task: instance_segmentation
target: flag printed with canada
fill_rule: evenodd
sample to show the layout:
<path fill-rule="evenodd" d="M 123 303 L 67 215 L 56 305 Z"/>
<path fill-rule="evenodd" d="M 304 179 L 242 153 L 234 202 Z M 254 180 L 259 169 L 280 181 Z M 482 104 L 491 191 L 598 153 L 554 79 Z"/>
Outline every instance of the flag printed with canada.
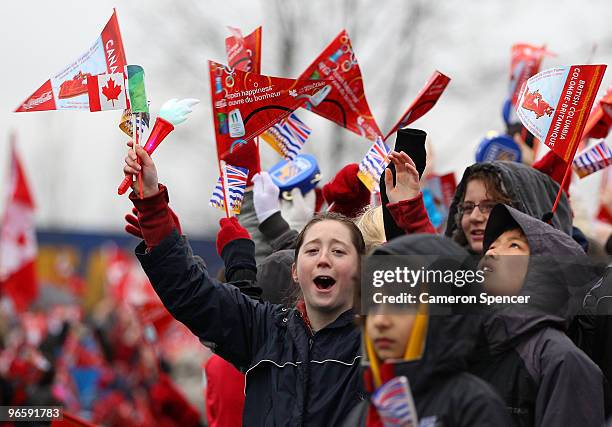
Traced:
<path fill-rule="evenodd" d="M 607 65 L 573 65 L 545 70 L 528 79 L 522 87 L 516 109 L 517 115 L 525 127 L 537 138 L 542 141 L 562 159 L 567 163 L 572 160 L 582 136 L 586 123 L 604 74 Z"/>
<path fill-rule="evenodd" d="M 108 110 L 124 109 L 128 108 L 124 75 L 123 73 L 116 73 L 114 74 L 103 74 L 87 77 L 87 81 L 90 111 L 93 112 Z"/>
<path fill-rule="evenodd" d="M 102 31 L 101 35 L 87 51 L 48 80 L 28 98 L 16 108 L 15 112 L 29 112 L 51 110 L 86 110 L 90 109 L 89 102 L 87 77 L 102 74 L 113 74 L 123 72 L 126 61 L 125 54 L 116 14 L 114 12 Z"/>
<path fill-rule="evenodd" d="M 363 79 L 348 33 L 344 29 L 336 37 L 306 69 L 298 78 L 315 80 L 324 79 L 330 79 L 331 83 L 320 96 L 305 104 L 305 108 L 355 133 L 373 141 L 382 134 L 374 118 L 367 101 L 363 84 Z"/>
<path fill-rule="evenodd" d="M 218 158 L 224 160 L 231 161 L 231 155 L 270 127 L 288 116 L 300 106 L 318 96 L 327 83 L 326 81 L 316 81 L 279 78 L 233 69 L 209 60 L 209 72 L 212 97 L 213 116 Z"/>

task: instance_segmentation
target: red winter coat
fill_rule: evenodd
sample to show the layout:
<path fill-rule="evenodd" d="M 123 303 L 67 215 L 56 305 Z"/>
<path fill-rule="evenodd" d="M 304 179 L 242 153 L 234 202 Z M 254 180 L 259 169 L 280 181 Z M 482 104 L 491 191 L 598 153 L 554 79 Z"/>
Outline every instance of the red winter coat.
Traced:
<path fill-rule="evenodd" d="M 242 416 L 244 404 L 245 377 L 232 365 L 220 357 L 213 354 L 207 362 L 204 367 L 207 383 L 205 394 L 206 408 L 206 413 L 208 421 L 210 427 L 238 427 L 242 426 Z"/>

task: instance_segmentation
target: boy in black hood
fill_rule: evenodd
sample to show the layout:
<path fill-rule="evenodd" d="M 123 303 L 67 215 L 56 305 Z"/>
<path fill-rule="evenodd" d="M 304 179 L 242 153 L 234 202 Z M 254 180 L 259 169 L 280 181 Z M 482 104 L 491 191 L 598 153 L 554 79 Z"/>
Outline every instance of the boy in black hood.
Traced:
<path fill-rule="evenodd" d="M 499 397 L 488 384 L 467 372 L 467 359 L 475 347 L 480 316 L 456 314 L 456 308 L 430 303 L 421 303 L 411 309 L 408 305 L 399 306 L 399 314 L 388 307 L 364 305 L 378 288 L 369 287 L 373 283 L 366 283 L 362 289 L 366 296 L 357 300 L 364 301 L 363 311 L 362 334 L 365 357 L 363 369 L 365 386 L 370 398 L 359 405 L 349 414 L 343 425 L 374 427 L 386 425 L 386 416 L 395 416 L 397 425 L 432 426 L 511 426 L 510 419 Z M 416 258 L 435 260 L 428 268 L 432 270 L 472 270 L 475 266 L 467 252 L 449 239 L 432 235 L 407 235 L 395 239 L 376 249 L 368 260 L 377 263 L 373 257 L 384 255 L 411 256 L 401 259 L 409 263 Z M 395 401 L 400 405 L 390 408 L 382 404 L 376 396 L 395 395 Z M 406 383 L 409 391 L 399 398 L 397 384 L 400 379 Z M 435 284 L 428 287 L 429 295 L 439 294 Z M 457 292 L 465 293 L 470 286 L 466 286 Z M 404 396 L 414 396 L 414 407 L 410 403 L 413 398 Z M 406 424 L 408 417 L 413 424 Z M 376 269 L 382 264 L 375 264 Z M 446 287 L 455 288 L 454 284 Z M 415 423 L 417 416 L 420 423 Z"/>
<path fill-rule="evenodd" d="M 604 397 L 605 381 L 600 369 L 564 334 L 569 322 L 580 306 L 581 298 L 601 272 L 590 264 L 582 249 L 566 234 L 513 208 L 499 204 L 491 210 L 483 243 L 485 255 L 481 262 L 481 267 L 485 273 L 485 290 L 491 295 L 502 297 L 516 295 L 528 297 L 528 304 L 491 304 L 483 324 L 485 347 L 479 350 L 471 370 L 492 385 L 503 398 L 516 426 L 598 426 L 604 423 Z"/>

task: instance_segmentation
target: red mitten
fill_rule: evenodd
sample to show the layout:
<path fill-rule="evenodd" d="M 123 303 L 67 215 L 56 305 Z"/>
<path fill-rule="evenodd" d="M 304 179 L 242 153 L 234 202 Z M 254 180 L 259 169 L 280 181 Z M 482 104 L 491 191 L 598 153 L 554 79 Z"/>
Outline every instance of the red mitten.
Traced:
<path fill-rule="evenodd" d="M 133 191 L 129 197 L 137 210 L 138 214 L 138 221 L 141 233 L 149 249 L 154 248 L 176 228 L 179 233 L 181 232 L 178 219 L 168 205 L 169 199 L 167 190 L 164 185 L 159 184 L 159 192 L 151 196 L 140 199 Z"/>
<path fill-rule="evenodd" d="M 143 239 L 143 237 L 139 222 L 137 217 L 138 213 L 137 209 L 134 207 L 132 210 L 132 214 L 126 214 L 125 219 L 127 223 L 125 226 L 125 231 L 130 234 L 140 239 Z"/>
<path fill-rule="evenodd" d="M 350 218 L 358 216 L 361 210 L 370 203 L 370 192 L 364 184 L 358 178 L 357 173 L 359 169 L 358 164 L 352 163 L 342 168 L 331 181 L 322 187 L 323 196 L 328 204 L 333 205 L 329 210 L 332 212 L 338 212 Z"/>
<path fill-rule="evenodd" d="M 240 239 L 251 239 L 249 232 L 243 227 L 240 224 L 236 217 L 229 218 L 223 218 L 219 221 L 221 227 L 217 235 L 216 245 L 217 251 L 220 256 L 225 246 L 232 241 Z"/>
<path fill-rule="evenodd" d="M 566 171 L 567 165 L 564 161 L 551 150 L 539 160 L 533 163 L 532 167 L 549 176 L 556 181 L 559 185 L 562 183 L 564 175 Z M 563 188 L 569 198 L 569 188 L 572 176 L 570 174 Z"/>
<path fill-rule="evenodd" d="M 132 209 L 132 214 L 126 214 L 125 219 L 127 223 L 125 226 L 125 231 L 130 234 L 140 239 L 144 239 L 138 218 L 138 211 L 134 206 Z M 174 212 L 168 205 L 168 210 L 171 216 L 179 234 L 182 234 L 180 223 L 178 217 Z"/>

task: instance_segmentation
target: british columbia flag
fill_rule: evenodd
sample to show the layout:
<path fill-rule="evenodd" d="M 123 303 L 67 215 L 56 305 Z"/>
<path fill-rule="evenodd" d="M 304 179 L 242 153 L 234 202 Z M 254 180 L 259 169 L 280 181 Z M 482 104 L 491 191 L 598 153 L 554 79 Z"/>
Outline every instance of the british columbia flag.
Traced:
<path fill-rule="evenodd" d="M 271 127 L 267 131 L 260 135 L 268 143 L 285 158 L 292 161 L 299 153 L 312 131 L 312 130 L 293 113 L 285 119 Z"/>
<path fill-rule="evenodd" d="M 229 165 L 225 165 L 227 180 L 227 185 L 226 194 L 229 201 L 230 211 L 235 214 L 239 214 L 247 181 L 248 173 L 248 169 Z M 219 177 L 208 205 L 224 210 L 225 209 L 222 179 L 224 177 Z"/>

